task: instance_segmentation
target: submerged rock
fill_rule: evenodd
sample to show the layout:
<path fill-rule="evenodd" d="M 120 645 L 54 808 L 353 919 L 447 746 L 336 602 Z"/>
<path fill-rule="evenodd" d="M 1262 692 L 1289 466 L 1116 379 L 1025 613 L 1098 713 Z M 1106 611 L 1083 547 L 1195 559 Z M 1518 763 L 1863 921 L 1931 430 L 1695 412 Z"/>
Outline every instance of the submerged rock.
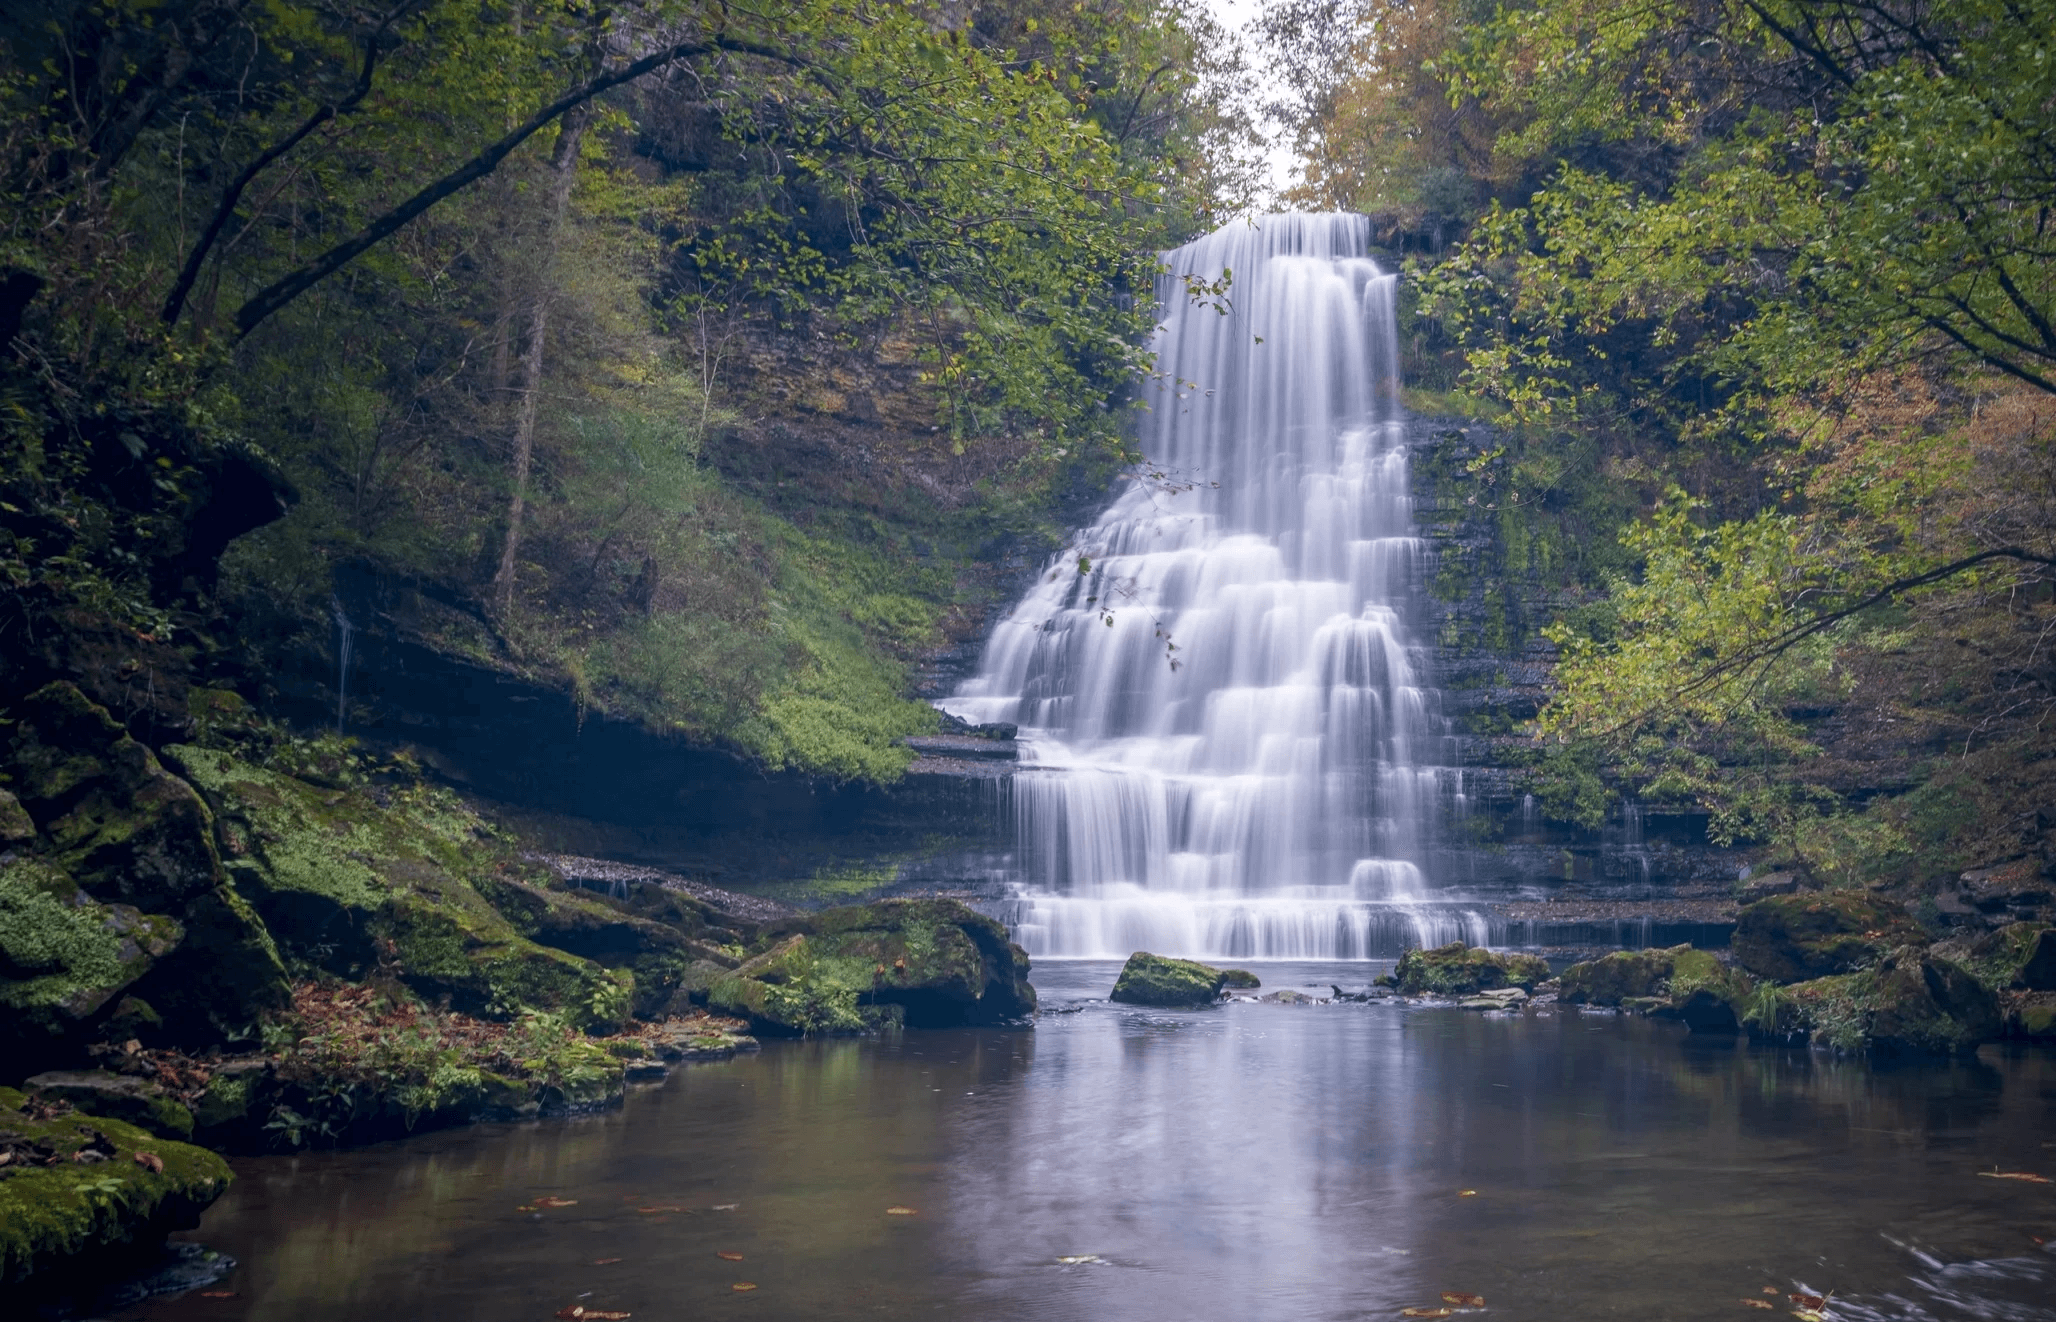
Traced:
<path fill-rule="evenodd" d="M 755 1031 L 780 1035 L 853 1033 L 903 1023 L 919 1027 L 1000 1023 L 1032 1015 L 1036 1004 L 1026 951 L 1009 940 L 1004 926 L 953 899 L 886 900 L 824 911 L 772 924 L 759 939 L 773 944 L 712 983 L 706 994 L 707 1008 L 748 1021 Z"/>
<path fill-rule="evenodd" d="M 1902 946 L 1926 944 L 1929 939 L 1902 906 L 1851 890 L 1771 897 L 1747 906 L 1739 912 L 1732 946 L 1739 963 L 1751 973 L 1781 984 L 1847 973 L 1878 961 L 1886 951 Z"/>
<path fill-rule="evenodd" d="M 1219 999 L 1227 977 L 1225 971 L 1198 962 L 1160 956 L 1147 952 L 1134 952 L 1127 960 L 1108 998 L 1112 1001 L 1158 1007 L 1178 1007 L 1210 1004 Z"/>
<path fill-rule="evenodd" d="M 13 1287 L 35 1272 L 39 1286 L 79 1273 L 104 1270 L 110 1259 L 154 1255 L 165 1234 L 197 1225 L 200 1213 L 229 1186 L 232 1177 L 224 1160 L 204 1149 L 159 1137 L 125 1122 L 32 1100 L 17 1089 L 0 1088 L 0 1286 Z"/>
<path fill-rule="evenodd" d="M 1434 949 L 1414 949 L 1405 951 L 1393 973 L 1397 990 L 1404 995 L 1470 996 L 1492 989 L 1513 986 L 1529 989 L 1550 976 L 1546 961 L 1534 955 L 1497 953 L 1483 948 L 1472 948 L 1459 941 Z"/>

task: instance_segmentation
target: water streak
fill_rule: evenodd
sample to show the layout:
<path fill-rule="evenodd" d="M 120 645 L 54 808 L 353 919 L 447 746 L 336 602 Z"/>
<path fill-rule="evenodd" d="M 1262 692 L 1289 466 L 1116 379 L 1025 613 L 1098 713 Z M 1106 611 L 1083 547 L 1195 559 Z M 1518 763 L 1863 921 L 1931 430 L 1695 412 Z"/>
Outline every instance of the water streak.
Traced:
<path fill-rule="evenodd" d="M 1483 919 L 1437 901 L 1421 869 L 1441 815 L 1454 805 L 1453 743 L 1405 622 L 1426 552 L 1413 526 L 1400 396 L 1393 279 L 1368 258 L 1364 218 L 1333 213 L 1238 222 L 1165 256 L 1157 369 L 1140 438 L 1149 462 L 994 631 L 978 674 L 942 705 L 967 720 L 1018 723 L 1027 753 L 1012 790 L 1027 882 L 1016 929 L 1033 954 L 1108 956 L 1139 950 L 1239 958 L 1361 958 L 1425 940 L 1483 939 Z M 1211 282 L 1232 271 L 1226 305 L 1187 298 L 1185 276 Z"/>

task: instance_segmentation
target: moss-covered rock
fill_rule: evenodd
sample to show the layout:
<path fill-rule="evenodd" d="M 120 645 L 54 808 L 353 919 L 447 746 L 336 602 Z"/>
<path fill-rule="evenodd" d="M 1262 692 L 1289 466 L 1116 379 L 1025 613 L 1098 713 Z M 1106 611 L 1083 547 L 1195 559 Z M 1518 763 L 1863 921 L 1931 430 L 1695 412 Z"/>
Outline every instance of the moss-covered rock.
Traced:
<path fill-rule="evenodd" d="M 237 890 L 248 895 L 292 957 L 341 976 L 362 977 L 382 966 L 428 997 L 446 997 L 463 1012 L 507 1017 L 526 1007 L 553 1010 L 590 1031 L 611 1031 L 624 1023 L 634 1005 L 635 974 L 534 939 L 522 930 L 584 928 L 602 943 L 625 925 L 601 921 L 570 896 L 559 899 L 503 875 L 510 860 L 480 833 L 482 824 L 451 795 L 420 785 L 385 790 L 381 797 L 347 784 L 319 784 L 241 760 L 224 750 L 176 745 L 166 755 L 202 789 L 217 811 L 223 851 Z M 515 920 L 491 903 L 481 885 L 508 898 Z M 664 962 L 674 979 L 688 961 L 673 957 Z M 636 929 L 645 946 L 658 938 L 648 929 Z"/>
<path fill-rule="evenodd" d="M 1032 1014 L 1036 1005 L 1026 952 L 1009 940 L 1003 926 L 955 900 L 889 900 L 828 910 L 772 925 L 759 939 L 768 947 L 713 983 L 707 994 L 708 1009 L 747 1020 L 756 1031 L 775 1034 L 854 1032 L 899 1021 L 918 1026 L 1003 1022 Z"/>
<path fill-rule="evenodd" d="M 225 1161 L 204 1149 L 158 1137 L 121 1121 L 34 1103 L 18 1090 L 0 1088 L 0 1149 L 7 1157 L 0 1169 L 0 1286 L 13 1286 L 34 1274 L 80 1267 L 99 1255 L 152 1248 L 167 1232 L 196 1226 L 201 1212 L 228 1187 L 232 1178 Z"/>
<path fill-rule="evenodd" d="M 1676 950 L 1690 947 L 1681 947 L 1668 950 L 1617 951 L 1597 959 L 1572 965 L 1560 975 L 1559 999 L 1565 1003 L 1601 1006 L 1619 1006 L 1626 998 L 1658 996 L 1667 990 Z"/>
<path fill-rule="evenodd" d="M 1695 1032 L 1736 1033 L 1756 985 L 1753 978 L 1723 963 L 1715 954 L 1685 944 L 1665 949 L 1615 952 L 1599 959 L 1574 965 L 1562 972 L 1559 997 L 1568 1003 L 1619 1006 L 1658 1017 L 1681 1019 Z"/>
<path fill-rule="evenodd" d="M 167 1035 L 195 1044 L 250 1030 L 265 1011 L 284 1005 L 288 987 L 278 953 L 258 916 L 229 885 L 213 843 L 214 819 L 202 797 L 70 684 L 57 682 L 23 699 L 5 761 L 20 801 L 37 830 L 27 848 L 46 871 L 39 889 L 48 896 L 62 888 L 49 879 L 59 873 L 99 910 L 78 903 L 70 937 L 82 936 L 91 925 L 124 927 L 152 962 L 113 988 L 131 986 L 154 1006 Z M 43 909 L 12 886 L 16 926 L 29 920 L 28 908 Z M 107 942 L 90 962 L 106 973 Z M 38 997 L 51 990 L 47 982 L 41 991 L 14 990 L 16 995 Z M 85 947 L 73 941 L 74 953 L 86 959 Z"/>
<path fill-rule="evenodd" d="M 35 827 L 32 819 L 14 794 L 0 787 L 0 851 L 11 850 L 32 844 L 35 839 Z"/>
<path fill-rule="evenodd" d="M 1243 990 L 1260 988 L 1262 984 L 1257 975 L 1242 969 L 1229 968 L 1222 970 L 1222 985 L 1224 989 L 1232 989 Z"/>
<path fill-rule="evenodd" d="M 1874 966 L 1849 974 L 1833 975 L 1785 987 L 1751 1006 L 1747 1019 L 1755 1031 L 1775 1030 L 1788 1037 L 1806 1036 L 1816 1043 L 1842 1051 L 1887 1054 L 1957 1054 L 2000 1036 L 2005 1026 L 1997 997 L 1961 966 L 1913 945 L 1889 951 Z"/>
<path fill-rule="evenodd" d="M 180 924 L 168 917 L 143 914 L 131 906 L 102 904 L 88 896 L 64 873 L 36 858 L 0 857 L 0 1055 L 33 1067 L 57 1050 L 62 1042 L 81 1036 L 115 997 L 146 974 L 155 961 L 176 948 L 184 935 Z"/>
<path fill-rule="evenodd" d="M 2015 923 L 1984 935 L 1964 951 L 1960 962 L 1993 990 L 2018 990 L 2047 991 L 2056 990 L 2056 927 L 2034 923 Z"/>
<path fill-rule="evenodd" d="M 1226 981 L 1226 971 L 1197 962 L 1160 956 L 1147 952 L 1134 952 L 1127 960 L 1108 998 L 1116 1002 L 1163 1007 L 1174 1007 L 1209 1004 L 1218 1000 Z"/>
<path fill-rule="evenodd" d="M 1467 996 L 1495 988 L 1519 986 L 1528 991 L 1550 976 L 1546 961 L 1534 955 L 1497 953 L 1483 948 L 1472 948 L 1459 941 L 1435 949 L 1414 949 L 1405 951 L 1393 973 L 1397 989 L 1404 995 Z"/>
<path fill-rule="evenodd" d="M 739 964 L 728 949 L 688 936 L 682 926 L 642 916 L 621 904 L 585 893 L 553 889 L 507 877 L 493 876 L 479 878 L 476 886 L 522 934 L 538 942 L 634 974 L 634 1014 L 642 1019 L 656 1016 L 686 981 L 688 971 L 695 962 Z M 699 915 L 688 909 L 680 917 Z"/>
<path fill-rule="evenodd" d="M 1750 972 L 1779 983 L 1792 983 L 1842 974 L 1876 963 L 1889 949 L 1928 942 L 1924 933 L 1902 906 L 1850 890 L 1770 897 L 1740 909 L 1732 945 L 1738 961 Z"/>
<path fill-rule="evenodd" d="M 30 1077 L 23 1086 L 29 1096 L 48 1102 L 62 1102 L 83 1113 L 117 1119 L 163 1137 L 184 1140 L 193 1137 L 194 1114 L 154 1082 L 103 1070 L 75 1071 L 49 1071 Z"/>

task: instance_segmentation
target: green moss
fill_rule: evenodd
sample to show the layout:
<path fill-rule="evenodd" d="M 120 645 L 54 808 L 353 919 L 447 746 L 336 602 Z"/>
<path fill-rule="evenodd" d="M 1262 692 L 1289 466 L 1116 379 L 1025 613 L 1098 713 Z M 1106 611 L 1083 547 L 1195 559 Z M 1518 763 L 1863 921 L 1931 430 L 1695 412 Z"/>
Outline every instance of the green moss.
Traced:
<path fill-rule="evenodd" d="M 1857 892 L 1832 891 L 1771 897 L 1741 908 L 1733 941 L 1737 958 L 1747 970 L 1778 982 L 1796 982 L 1849 972 L 1877 961 L 1887 949 L 1910 943 L 1925 944 L 1926 936 L 1902 906 Z"/>
<path fill-rule="evenodd" d="M 1153 1006 L 1174 1007 L 1210 1004 L 1218 999 L 1225 982 L 1225 971 L 1198 962 L 1160 956 L 1147 952 L 1134 952 L 1125 963 L 1108 999 L 1117 1002 Z"/>
<path fill-rule="evenodd" d="M 8 1022 L 0 1040 L 52 1039 L 69 1032 L 147 972 L 154 961 L 178 945 L 184 932 L 173 918 L 142 914 L 131 906 L 101 904 L 83 893 L 65 874 L 38 860 L 11 856 L 0 863 L 0 1009 Z"/>
<path fill-rule="evenodd" d="M 33 1076 L 25 1084 L 31 1096 L 48 1101 L 60 1101 L 87 1114 L 120 1120 L 167 1138 L 190 1140 L 194 1126 L 194 1115 L 153 1081 L 102 1070 L 53 1071 Z"/>
<path fill-rule="evenodd" d="M 1406 950 L 1394 971 L 1395 984 L 1404 995 L 1460 996 L 1515 985 L 1529 989 L 1550 976 L 1546 961 L 1536 956 L 1521 954 L 1502 954 L 1481 948 L 1470 948 L 1460 941 L 1433 949 Z"/>
<path fill-rule="evenodd" d="M 0 1129 L 10 1150 L 22 1154 L 0 1170 L 0 1285 L 13 1285 L 31 1274 L 89 1253 L 148 1241 L 167 1232 L 197 1224 L 199 1215 L 233 1179 L 225 1162 L 210 1151 L 163 1139 L 120 1121 L 75 1113 L 38 1120 L 23 1110 L 27 1098 L 17 1090 L 0 1088 Z M 71 1160 L 72 1155 L 87 1148 L 112 1152 L 106 1159 L 88 1164 Z M 161 1171 L 135 1161 L 137 1152 L 151 1153 L 162 1165 Z M 59 1158 L 53 1165 L 36 1158 L 42 1151 Z"/>
<path fill-rule="evenodd" d="M 1567 1003 L 1617 1007 L 1625 998 L 1655 996 L 1667 990 L 1676 950 L 1615 951 L 1599 959 L 1573 965 L 1562 972 L 1559 999 Z"/>

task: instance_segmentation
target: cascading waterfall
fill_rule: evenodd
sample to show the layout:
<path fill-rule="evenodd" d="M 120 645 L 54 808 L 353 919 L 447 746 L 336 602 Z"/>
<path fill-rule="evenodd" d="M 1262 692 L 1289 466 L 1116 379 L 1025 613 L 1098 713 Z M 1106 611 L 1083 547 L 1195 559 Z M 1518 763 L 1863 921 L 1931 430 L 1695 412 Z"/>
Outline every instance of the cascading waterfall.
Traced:
<path fill-rule="evenodd" d="M 1237 222 L 1165 256 L 1155 380 L 1140 440 L 1149 464 L 994 631 L 978 674 L 941 705 L 963 719 L 1021 725 L 1024 763 L 1012 791 L 1025 876 L 1016 935 L 1036 955 L 1121 957 L 1134 950 L 1221 958 L 1361 958 L 1421 942 L 1485 938 L 1482 918 L 1434 900 L 1421 867 L 1456 774 L 1434 764 L 1450 745 L 1434 691 L 1424 686 L 1403 619 L 1425 552 L 1413 529 L 1399 387 L 1393 280 L 1368 258 L 1364 217 L 1329 213 Z M 1188 297 L 1187 276 L 1209 283 L 1230 274 L 1226 298 Z"/>

